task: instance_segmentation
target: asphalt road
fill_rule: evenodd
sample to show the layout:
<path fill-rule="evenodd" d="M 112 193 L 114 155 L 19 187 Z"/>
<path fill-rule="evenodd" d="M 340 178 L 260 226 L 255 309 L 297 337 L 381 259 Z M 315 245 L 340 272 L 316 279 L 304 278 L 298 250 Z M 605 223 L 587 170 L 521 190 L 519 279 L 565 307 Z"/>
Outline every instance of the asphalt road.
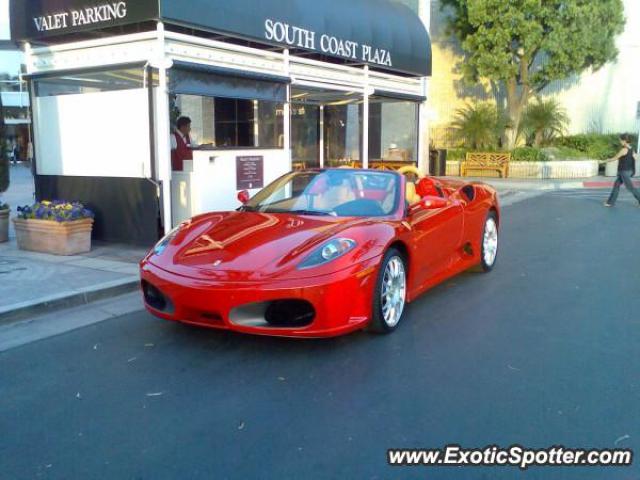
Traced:
<path fill-rule="evenodd" d="M 527 447 L 633 448 L 640 455 L 640 211 L 625 193 L 615 210 L 602 208 L 605 191 L 547 194 L 504 209 L 499 264 L 491 275 L 465 274 L 428 293 L 412 306 L 398 331 L 389 337 L 362 333 L 326 341 L 298 341 L 252 337 L 191 328 L 157 320 L 142 311 L 0 353 L 0 477 L 4 479 L 50 478 L 63 479 L 241 479 L 393 479 L 640 479 L 640 458 L 629 468 L 533 468 L 523 473 L 513 468 L 464 468 L 387 467 L 387 448 L 435 448 L 454 443 L 467 447 L 523 445 Z"/>

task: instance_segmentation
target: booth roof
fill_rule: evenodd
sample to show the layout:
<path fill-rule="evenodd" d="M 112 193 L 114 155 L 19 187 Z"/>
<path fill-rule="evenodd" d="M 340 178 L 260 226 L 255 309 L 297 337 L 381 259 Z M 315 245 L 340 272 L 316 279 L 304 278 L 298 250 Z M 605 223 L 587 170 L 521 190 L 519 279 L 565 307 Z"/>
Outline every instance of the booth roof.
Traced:
<path fill-rule="evenodd" d="M 69 34 L 158 20 L 171 24 L 277 46 L 312 52 L 390 71 L 416 76 L 431 76 L 431 47 L 429 35 L 423 23 L 411 9 L 395 0 L 326 0 L 314 2 L 300 0 L 182 0 L 10 0 L 12 39 L 19 41 L 46 41 Z"/>

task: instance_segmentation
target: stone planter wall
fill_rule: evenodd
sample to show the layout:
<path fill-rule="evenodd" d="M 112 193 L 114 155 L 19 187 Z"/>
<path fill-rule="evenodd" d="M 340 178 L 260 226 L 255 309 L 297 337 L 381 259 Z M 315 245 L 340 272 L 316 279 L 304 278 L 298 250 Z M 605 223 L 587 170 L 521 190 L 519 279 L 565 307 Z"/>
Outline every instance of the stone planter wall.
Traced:
<path fill-rule="evenodd" d="M 446 164 L 446 175 L 449 176 L 459 176 L 460 174 L 460 161 L 447 161 Z"/>
<path fill-rule="evenodd" d="M 32 219 L 23 219 L 13 218 L 18 247 L 23 250 L 33 251 L 58 255 L 73 255 L 90 252 L 91 248 L 91 235 L 93 219 L 83 219 L 70 222 L 60 222 Z"/>
<path fill-rule="evenodd" d="M 579 160 L 575 161 L 559 161 L 537 162 L 510 162 L 509 167 L 509 178 L 558 179 L 589 178 L 598 176 L 599 165 L 597 161 L 587 160 Z M 460 176 L 460 162 L 453 162 L 447 162 L 447 175 L 456 176 Z M 497 176 L 492 172 L 488 172 L 486 176 Z"/>
<path fill-rule="evenodd" d="M 598 162 L 589 160 L 582 161 L 559 161 L 537 162 L 512 162 L 510 165 L 509 177 L 514 178 L 560 179 L 590 178 L 598 175 L 599 166 Z"/>
<path fill-rule="evenodd" d="M 0 210 L 0 243 L 7 242 L 8 240 L 9 216 L 10 210 L 6 209 L 4 210 Z"/>

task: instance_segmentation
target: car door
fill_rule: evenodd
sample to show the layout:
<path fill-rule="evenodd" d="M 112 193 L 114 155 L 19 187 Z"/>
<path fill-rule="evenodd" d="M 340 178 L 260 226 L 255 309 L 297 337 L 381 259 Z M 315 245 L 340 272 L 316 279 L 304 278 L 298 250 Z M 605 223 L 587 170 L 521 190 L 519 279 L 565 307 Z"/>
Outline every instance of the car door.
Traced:
<path fill-rule="evenodd" d="M 456 256 L 460 247 L 464 223 L 463 206 L 459 200 L 450 198 L 443 198 L 436 207 L 426 205 L 430 202 L 422 202 L 409 208 L 407 220 L 412 230 L 412 255 L 415 261 L 413 268 L 416 275 L 416 284 L 421 285 L 435 275 L 442 272 L 450 266 L 451 262 Z"/>

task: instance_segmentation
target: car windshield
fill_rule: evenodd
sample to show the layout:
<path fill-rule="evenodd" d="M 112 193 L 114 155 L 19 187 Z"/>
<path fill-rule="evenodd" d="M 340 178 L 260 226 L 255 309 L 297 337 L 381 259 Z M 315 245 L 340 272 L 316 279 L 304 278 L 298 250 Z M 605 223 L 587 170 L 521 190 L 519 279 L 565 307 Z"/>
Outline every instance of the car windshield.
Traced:
<path fill-rule="evenodd" d="M 341 169 L 337 170 L 328 170 L 293 172 L 280 178 L 255 195 L 242 209 L 246 211 L 257 211 L 269 213 L 294 213 L 310 215 L 328 215 L 342 217 L 364 217 L 389 215 L 397 209 L 400 186 L 399 176 L 393 173 L 362 170 Z"/>

